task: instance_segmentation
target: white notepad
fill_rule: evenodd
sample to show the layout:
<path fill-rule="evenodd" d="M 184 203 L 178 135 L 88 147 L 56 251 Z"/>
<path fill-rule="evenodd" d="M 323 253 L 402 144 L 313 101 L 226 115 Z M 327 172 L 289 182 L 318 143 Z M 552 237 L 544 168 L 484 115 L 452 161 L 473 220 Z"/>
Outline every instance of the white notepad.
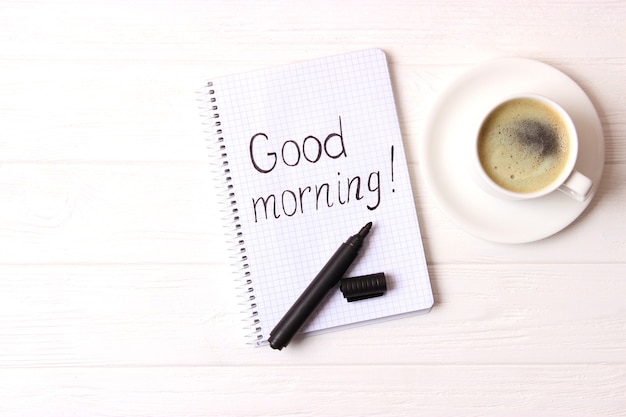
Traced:
<path fill-rule="evenodd" d="M 431 310 L 433 299 L 385 54 L 381 50 L 373 49 L 214 79 L 202 90 L 210 143 L 218 162 L 218 174 L 222 188 L 233 256 L 236 258 L 253 344 L 264 346 L 271 330 L 343 242 L 371 220 L 373 227 L 358 257 L 346 275 L 353 276 L 385 272 L 389 287 L 383 296 L 347 303 L 338 289 L 333 290 L 300 331 L 305 333 Z"/>

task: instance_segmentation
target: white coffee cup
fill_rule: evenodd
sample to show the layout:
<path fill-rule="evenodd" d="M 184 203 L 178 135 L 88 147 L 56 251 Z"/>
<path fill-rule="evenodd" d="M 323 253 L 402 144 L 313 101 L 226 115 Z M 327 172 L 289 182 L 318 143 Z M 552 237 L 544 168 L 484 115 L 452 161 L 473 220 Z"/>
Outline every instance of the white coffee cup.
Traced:
<path fill-rule="evenodd" d="M 527 200 L 544 196 L 558 189 L 578 201 L 584 201 L 589 195 L 593 184 L 590 179 L 575 169 L 578 152 L 578 138 L 575 126 L 571 118 L 563 108 L 551 99 L 537 94 L 518 94 L 498 101 L 486 111 L 479 122 L 473 138 L 469 161 L 472 178 L 485 192 L 500 198 L 512 200 Z"/>

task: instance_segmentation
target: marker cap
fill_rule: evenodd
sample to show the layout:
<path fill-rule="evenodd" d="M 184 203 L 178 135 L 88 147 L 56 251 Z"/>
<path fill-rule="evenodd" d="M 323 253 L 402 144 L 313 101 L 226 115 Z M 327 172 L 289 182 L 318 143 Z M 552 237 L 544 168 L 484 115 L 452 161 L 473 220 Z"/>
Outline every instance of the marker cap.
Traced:
<path fill-rule="evenodd" d="M 381 272 L 379 273 L 355 277 L 343 278 L 340 281 L 340 289 L 344 297 L 349 302 L 361 300 L 374 297 L 382 296 L 387 289 L 387 284 L 385 274 Z"/>

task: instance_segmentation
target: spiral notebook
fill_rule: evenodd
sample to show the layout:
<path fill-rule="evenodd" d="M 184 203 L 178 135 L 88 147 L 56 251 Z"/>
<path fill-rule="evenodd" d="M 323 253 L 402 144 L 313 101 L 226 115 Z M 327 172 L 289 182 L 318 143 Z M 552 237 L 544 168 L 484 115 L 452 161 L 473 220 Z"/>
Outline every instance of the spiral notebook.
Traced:
<path fill-rule="evenodd" d="M 386 58 L 384 51 L 372 49 L 213 79 L 201 92 L 208 138 L 216 162 L 232 250 L 236 262 L 252 344 L 259 346 L 266 344 L 269 333 L 342 242 L 370 220 L 374 225 L 358 257 L 346 275 L 351 276 L 384 272 L 388 280 L 386 293 L 380 297 L 348 303 L 338 290 L 332 291 L 301 330 L 303 334 L 382 319 L 428 312 L 434 303 Z"/>

